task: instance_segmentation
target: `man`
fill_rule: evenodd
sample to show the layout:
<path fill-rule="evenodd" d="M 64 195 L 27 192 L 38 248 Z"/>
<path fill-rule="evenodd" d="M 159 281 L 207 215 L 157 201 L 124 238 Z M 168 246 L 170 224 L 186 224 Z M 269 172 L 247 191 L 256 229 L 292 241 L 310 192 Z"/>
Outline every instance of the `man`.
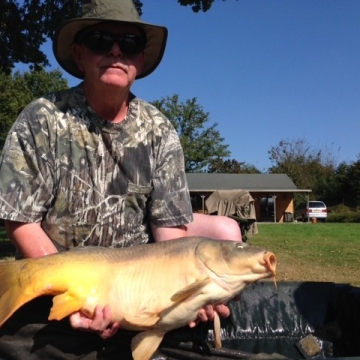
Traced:
<path fill-rule="evenodd" d="M 163 241 L 185 236 L 199 235 L 236 240 L 241 240 L 240 230 L 236 222 L 224 217 L 210 217 L 192 213 L 191 204 L 184 169 L 183 154 L 178 136 L 168 120 L 157 109 L 133 95 L 130 90 L 134 81 L 150 74 L 160 62 L 164 52 L 167 35 L 166 28 L 145 23 L 139 18 L 131 0 L 84 1 L 82 17 L 64 22 L 56 31 L 53 44 L 54 54 L 60 65 L 70 74 L 84 80 L 77 87 L 61 92 L 47 95 L 29 104 L 20 115 L 11 129 L 2 154 L 0 169 L 0 218 L 4 219 L 8 235 L 15 245 L 20 257 L 38 257 L 79 246 L 108 246 L 113 247 L 132 246 L 148 242 L 151 236 L 155 241 Z M 112 309 L 97 307 L 94 318 L 90 319 L 78 312 L 69 317 L 72 328 L 96 332 L 104 339 L 111 337 L 118 331 L 118 324 L 110 321 Z M 199 312 L 199 320 L 213 319 L 212 306 Z M 221 304 L 216 309 L 224 316 L 228 315 L 228 308 Z"/>

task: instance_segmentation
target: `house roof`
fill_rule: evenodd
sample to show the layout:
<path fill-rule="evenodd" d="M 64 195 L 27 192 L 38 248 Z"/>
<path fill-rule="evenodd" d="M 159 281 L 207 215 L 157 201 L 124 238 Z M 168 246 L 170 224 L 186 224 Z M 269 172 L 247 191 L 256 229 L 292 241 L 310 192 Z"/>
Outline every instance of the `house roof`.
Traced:
<path fill-rule="evenodd" d="M 187 173 L 186 175 L 190 192 L 191 191 L 204 192 L 212 192 L 218 190 L 229 190 L 240 189 L 259 192 L 312 192 L 308 189 L 298 189 L 288 175 L 284 174 L 230 174 L 208 173 Z"/>

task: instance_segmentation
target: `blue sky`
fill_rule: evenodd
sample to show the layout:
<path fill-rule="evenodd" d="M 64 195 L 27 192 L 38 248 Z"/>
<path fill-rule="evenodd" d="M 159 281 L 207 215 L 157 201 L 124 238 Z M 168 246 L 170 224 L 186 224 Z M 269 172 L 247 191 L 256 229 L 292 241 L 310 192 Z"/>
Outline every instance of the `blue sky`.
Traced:
<path fill-rule="evenodd" d="M 135 82 L 133 90 L 137 96 L 150 101 L 178 93 L 181 101 L 196 97 L 198 102 L 209 115 L 209 125 L 216 122 L 220 133 L 231 152 L 231 158 L 254 165 L 261 171 L 266 171 L 271 165 L 267 152 L 282 139 L 293 141 L 304 137 L 314 149 L 330 149 L 337 163 L 357 161 L 360 150 L 360 0 L 238 0 L 216 1 L 207 13 L 193 13 L 190 7 L 182 7 L 174 0 L 143 0 L 143 21 L 167 26 L 169 31 L 167 48 L 162 62 L 156 71 L 148 77 Z M 77 84 L 78 80 L 64 74 L 71 86 Z M 58 67 L 54 58 L 50 56 L 52 67 Z"/>

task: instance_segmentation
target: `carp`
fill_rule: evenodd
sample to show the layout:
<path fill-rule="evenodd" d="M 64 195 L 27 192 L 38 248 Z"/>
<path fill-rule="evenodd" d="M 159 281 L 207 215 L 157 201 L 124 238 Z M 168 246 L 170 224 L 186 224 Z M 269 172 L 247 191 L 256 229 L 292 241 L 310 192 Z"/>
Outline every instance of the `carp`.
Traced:
<path fill-rule="evenodd" d="M 233 298 L 248 285 L 264 278 L 275 276 L 277 260 L 274 254 L 258 247 L 239 242 L 198 237 L 185 237 L 173 240 L 124 248 L 111 248 L 85 247 L 33 259 L 11 260 L 0 262 L 0 326 L 20 307 L 35 298 L 44 295 L 53 295 L 53 305 L 50 310 L 49 320 L 60 320 L 78 311 L 92 318 L 96 304 L 110 306 L 114 323 L 119 321 L 121 329 L 141 331 L 133 338 L 131 346 L 133 358 L 137 360 L 148 360 L 159 346 L 166 332 L 186 325 L 197 318 L 198 311 L 206 305 L 224 303 Z M 219 336 L 220 326 L 218 321 L 214 331 L 215 337 Z"/>

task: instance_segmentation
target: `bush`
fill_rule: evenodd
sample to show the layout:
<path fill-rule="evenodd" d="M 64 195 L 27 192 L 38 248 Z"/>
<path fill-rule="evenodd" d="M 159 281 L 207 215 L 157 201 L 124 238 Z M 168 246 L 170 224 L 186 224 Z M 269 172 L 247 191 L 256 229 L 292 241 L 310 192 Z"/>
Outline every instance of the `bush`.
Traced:
<path fill-rule="evenodd" d="M 345 211 L 341 211 L 337 210 L 335 212 L 332 208 L 330 212 L 329 210 L 328 218 L 327 222 L 346 223 L 344 222 L 355 223 L 360 223 L 360 211 L 358 210 L 356 211 L 348 209 L 342 209 Z"/>
<path fill-rule="evenodd" d="M 339 204 L 339 205 L 328 207 L 328 211 L 331 213 L 345 213 L 354 211 L 356 209 L 354 209 L 343 204 Z"/>

